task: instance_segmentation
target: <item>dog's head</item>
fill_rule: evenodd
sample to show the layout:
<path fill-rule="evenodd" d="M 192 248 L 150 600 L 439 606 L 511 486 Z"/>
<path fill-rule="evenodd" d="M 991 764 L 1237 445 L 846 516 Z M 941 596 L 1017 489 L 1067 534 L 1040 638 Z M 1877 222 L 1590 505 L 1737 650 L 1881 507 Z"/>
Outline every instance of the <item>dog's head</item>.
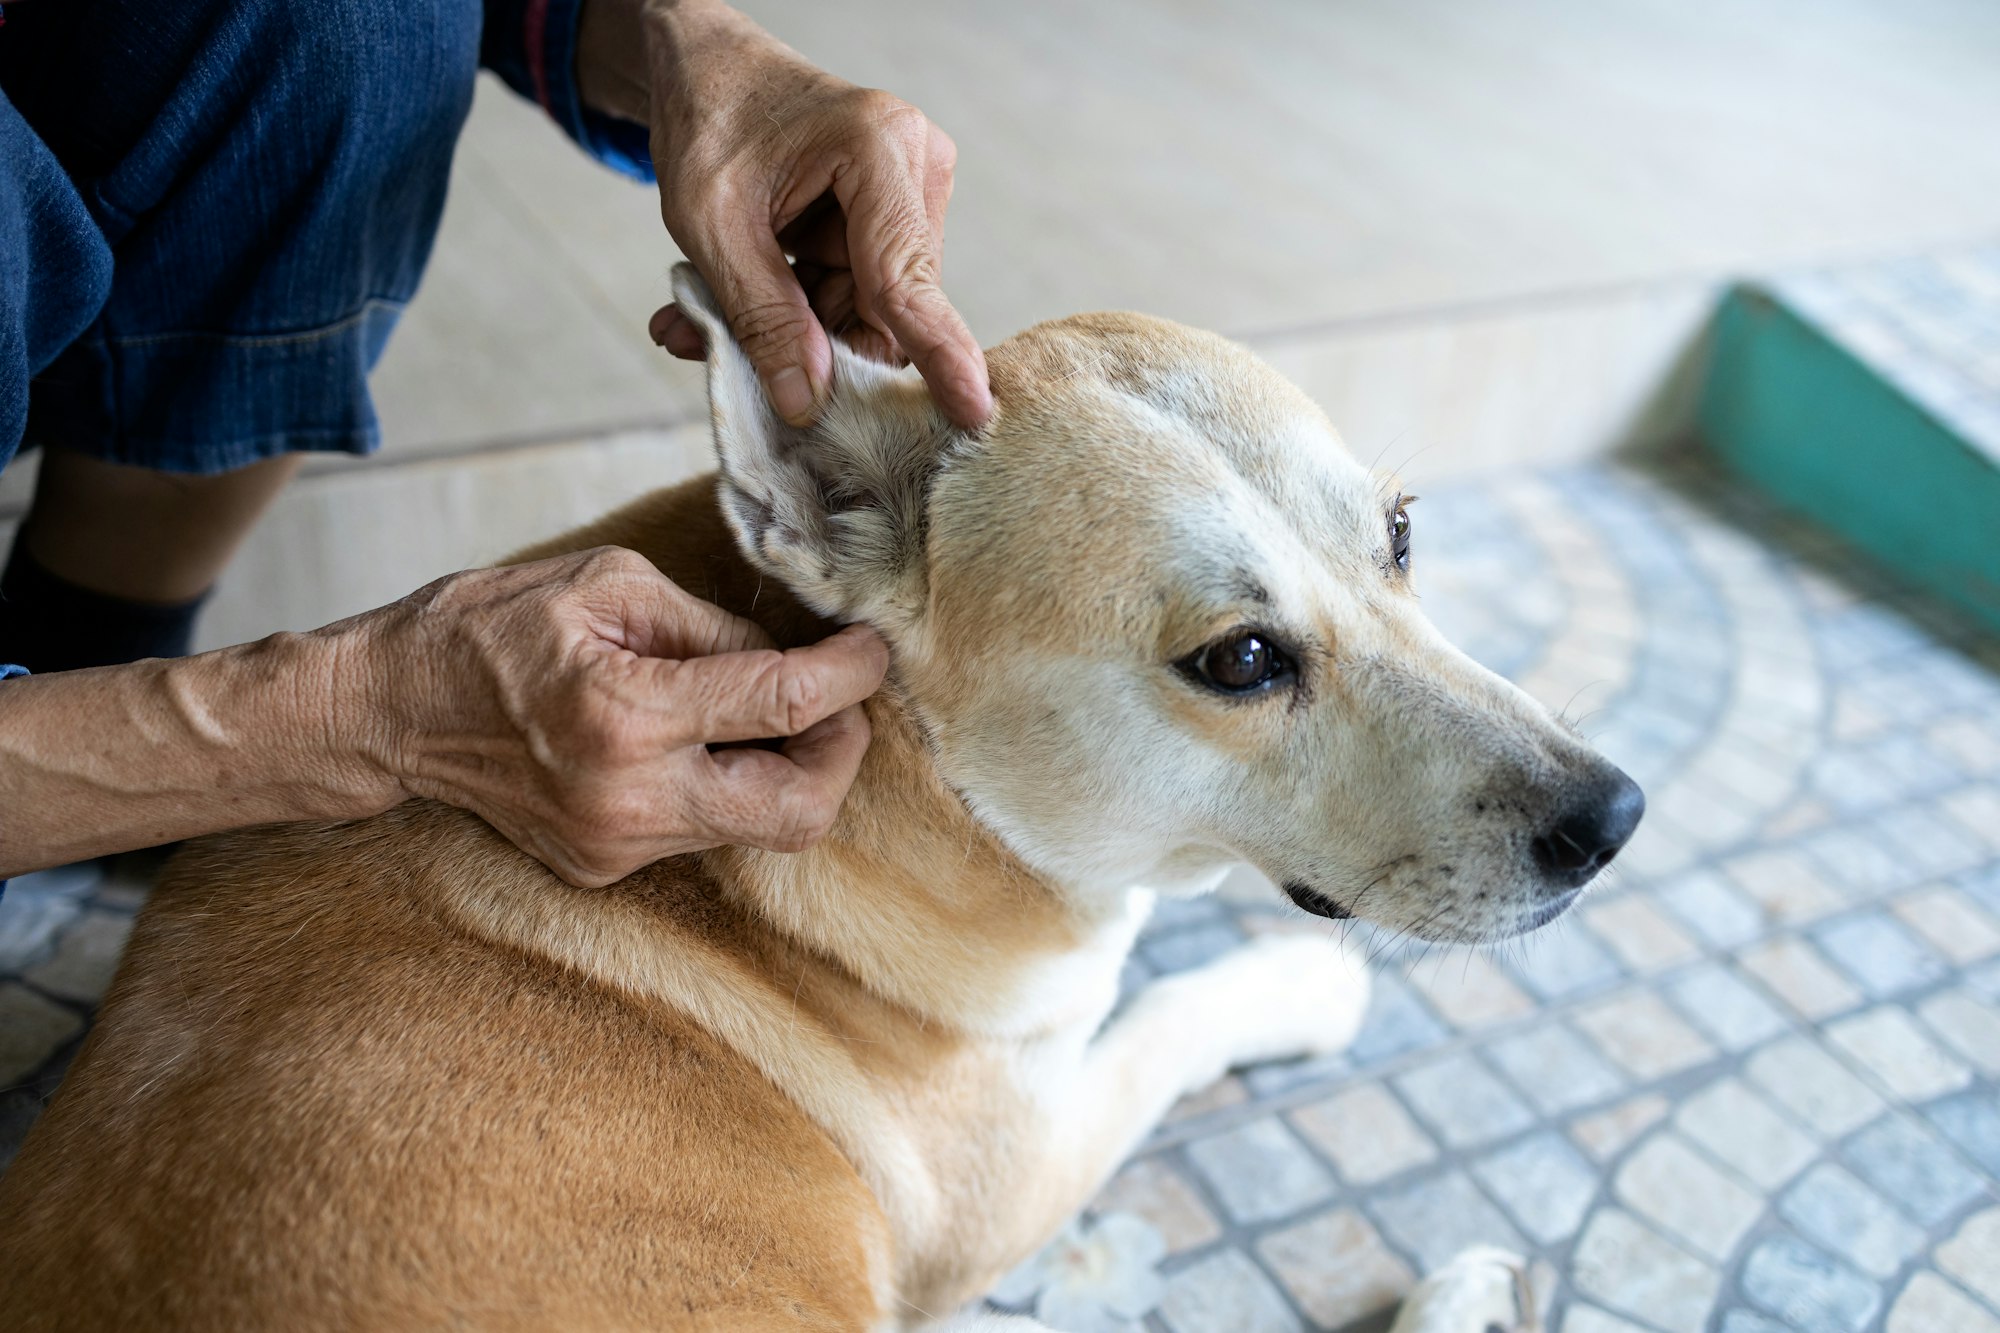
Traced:
<path fill-rule="evenodd" d="M 893 644 L 897 678 L 929 737 L 939 769 L 983 822 L 1030 866 L 1082 896 L 1202 882 L 1234 860 L 1252 862 L 1309 912 L 1359 916 L 1433 940 L 1484 941 L 1530 930 L 1559 914 L 1633 833 L 1644 806 L 1638 787 L 1526 695 L 1447 644 L 1422 615 L 1411 587 L 1411 524 L 1395 484 L 1357 465 L 1313 402 L 1243 349 L 1218 337 L 1132 314 L 1083 316 L 1030 328 L 988 354 L 998 413 L 986 431 L 968 436 L 945 423 L 917 378 L 836 350 L 834 394 L 818 427 L 797 432 L 777 419 L 699 279 L 683 265 L 675 296 L 706 333 L 722 505 L 747 557 L 827 617 L 873 623 Z"/>

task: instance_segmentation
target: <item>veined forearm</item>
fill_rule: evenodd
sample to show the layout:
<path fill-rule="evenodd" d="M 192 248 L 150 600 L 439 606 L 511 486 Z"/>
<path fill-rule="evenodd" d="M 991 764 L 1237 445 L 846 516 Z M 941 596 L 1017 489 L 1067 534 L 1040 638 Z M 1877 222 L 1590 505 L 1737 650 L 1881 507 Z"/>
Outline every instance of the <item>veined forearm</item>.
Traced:
<path fill-rule="evenodd" d="M 0 877 L 118 851 L 258 823 L 296 819 L 358 817 L 386 807 L 402 796 L 399 787 L 366 763 L 346 732 L 338 677 L 344 649 L 338 632 L 282 636 L 194 657 L 16 679 L 0 686 Z"/>

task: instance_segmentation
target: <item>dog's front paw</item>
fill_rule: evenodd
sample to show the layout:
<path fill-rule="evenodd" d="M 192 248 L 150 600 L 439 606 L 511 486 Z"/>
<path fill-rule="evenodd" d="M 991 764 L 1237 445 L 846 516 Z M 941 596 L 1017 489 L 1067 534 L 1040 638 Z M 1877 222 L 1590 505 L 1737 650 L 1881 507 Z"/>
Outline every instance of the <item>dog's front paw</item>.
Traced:
<path fill-rule="evenodd" d="M 1462 1252 L 1427 1278 L 1406 1297 L 1390 1333 L 1539 1333 L 1542 1327 L 1525 1259 L 1491 1246 L 1479 1246 Z"/>
<path fill-rule="evenodd" d="M 1224 1032 L 1230 1067 L 1334 1052 L 1345 1048 L 1357 1033 L 1368 1007 L 1372 984 L 1362 959 L 1331 938 L 1289 934 L 1263 937 L 1225 955 L 1193 974 L 1211 994 L 1215 1024 Z"/>

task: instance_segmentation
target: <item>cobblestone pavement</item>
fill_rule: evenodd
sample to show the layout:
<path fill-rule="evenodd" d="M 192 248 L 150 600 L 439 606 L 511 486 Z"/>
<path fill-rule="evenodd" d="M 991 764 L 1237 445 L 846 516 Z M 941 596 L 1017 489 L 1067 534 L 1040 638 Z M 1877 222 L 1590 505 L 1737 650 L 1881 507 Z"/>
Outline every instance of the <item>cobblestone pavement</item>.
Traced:
<path fill-rule="evenodd" d="M 2000 643 L 1904 593 L 1821 536 L 1687 461 L 1643 472 L 1607 467 L 1534 474 L 1426 495 L 1418 509 L 1419 583 L 1432 614 L 1457 642 L 1567 715 L 1649 789 L 1651 813 L 1612 875 L 1561 922 L 1533 939 L 1490 952 L 1426 950 L 1353 929 L 1378 970 L 1373 1011 L 1354 1046 L 1334 1058 L 1244 1071 L 1184 1104 L 1110 1184 L 1081 1223 L 999 1293 L 1072 1330 L 1149 1328 L 1177 1333 L 1378 1327 L 1415 1276 L 1475 1242 L 1531 1253 L 1554 1333 L 1891 1329 L 1892 1333 L 2000 1333 Z M 75 1044 L 144 889 L 119 876 L 89 892 L 15 888 L 0 905 L 0 1087 L 0 1154 L 10 1155 Z M 1130 964 L 1129 983 L 1201 963 L 1262 931 L 1335 929 L 1284 906 L 1270 886 L 1244 873 L 1211 898 L 1163 905 Z"/>

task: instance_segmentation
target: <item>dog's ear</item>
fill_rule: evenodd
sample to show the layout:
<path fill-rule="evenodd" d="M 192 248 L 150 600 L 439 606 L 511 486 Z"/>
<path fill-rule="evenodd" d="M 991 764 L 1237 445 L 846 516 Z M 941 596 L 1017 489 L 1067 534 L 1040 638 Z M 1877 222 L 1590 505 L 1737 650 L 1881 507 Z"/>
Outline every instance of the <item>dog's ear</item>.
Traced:
<path fill-rule="evenodd" d="M 899 371 L 862 357 L 833 340 L 833 387 L 816 426 L 791 428 L 772 409 L 751 362 L 732 336 L 708 286 L 691 265 L 682 263 L 673 270 L 674 300 L 706 337 L 708 392 L 721 473 L 719 485 L 722 509 L 747 557 L 822 614 L 840 620 L 866 620 L 888 630 L 905 627 L 920 613 L 926 590 L 923 554 L 926 497 L 933 473 L 956 432 L 936 409 L 915 370 Z"/>

